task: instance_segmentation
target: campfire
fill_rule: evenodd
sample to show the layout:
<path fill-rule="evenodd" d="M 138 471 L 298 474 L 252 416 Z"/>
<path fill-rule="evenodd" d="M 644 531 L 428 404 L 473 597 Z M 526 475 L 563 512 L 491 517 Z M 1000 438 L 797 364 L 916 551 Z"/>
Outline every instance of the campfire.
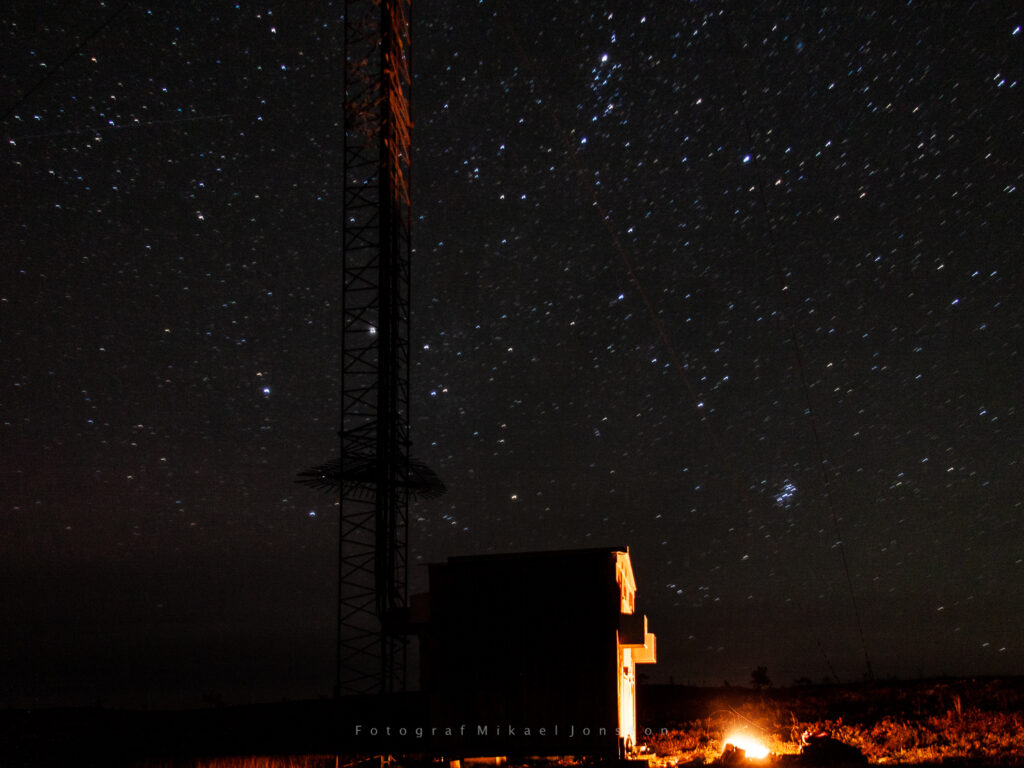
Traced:
<path fill-rule="evenodd" d="M 739 760 L 747 759 L 752 760 L 761 760 L 768 757 L 770 753 L 769 749 L 756 739 L 748 735 L 742 734 L 734 734 L 726 738 L 725 743 L 725 749 L 723 753 L 723 760 L 726 753 L 735 752 L 743 753 L 737 756 Z"/>
<path fill-rule="evenodd" d="M 750 762 L 765 763 L 786 766 L 813 766 L 860 765 L 867 762 L 865 756 L 857 749 L 834 739 L 828 731 L 807 731 L 802 736 L 800 754 L 781 755 L 771 752 L 764 744 L 754 737 L 741 733 L 734 733 L 725 740 L 725 748 L 716 764 L 727 767 L 740 767 Z"/>

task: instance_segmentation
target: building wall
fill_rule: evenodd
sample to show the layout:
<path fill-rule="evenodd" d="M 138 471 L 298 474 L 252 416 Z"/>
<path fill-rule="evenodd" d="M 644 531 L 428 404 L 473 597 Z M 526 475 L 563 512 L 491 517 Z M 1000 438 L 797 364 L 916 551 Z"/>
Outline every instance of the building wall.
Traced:
<path fill-rule="evenodd" d="M 635 686 L 623 683 L 623 649 L 619 647 L 617 629 L 624 596 L 616 575 L 618 562 L 615 550 L 583 550 L 579 551 L 471 558 L 452 558 L 445 564 L 431 567 L 430 620 L 422 642 L 423 686 L 430 699 L 431 725 L 460 730 L 450 741 L 454 754 L 617 754 L 623 713 L 619 697 L 627 691 L 632 713 Z M 635 713 L 629 719 L 635 744 Z"/>

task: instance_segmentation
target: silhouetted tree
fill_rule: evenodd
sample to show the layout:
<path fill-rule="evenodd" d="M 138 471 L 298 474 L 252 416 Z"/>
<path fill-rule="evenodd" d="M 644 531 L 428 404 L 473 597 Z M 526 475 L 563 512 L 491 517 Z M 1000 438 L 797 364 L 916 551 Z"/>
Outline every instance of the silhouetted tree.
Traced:
<path fill-rule="evenodd" d="M 769 677 L 767 671 L 767 667 L 763 666 L 758 666 L 751 672 L 751 682 L 754 688 L 759 691 L 772 686 L 772 682 Z"/>

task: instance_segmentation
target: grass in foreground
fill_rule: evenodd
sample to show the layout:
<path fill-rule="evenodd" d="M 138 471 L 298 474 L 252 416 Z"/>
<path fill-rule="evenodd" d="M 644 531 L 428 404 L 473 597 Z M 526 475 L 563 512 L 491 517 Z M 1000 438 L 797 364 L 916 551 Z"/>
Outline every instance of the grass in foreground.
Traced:
<path fill-rule="evenodd" d="M 649 749 L 669 764 L 717 759 L 731 736 L 741 734 L 755 738 L 775 754 L 793 754 L 800 751 L 800 735 L 805 731 L 829 730 L 836 739 L 861 750 L 872 764 L 971 761 L 1007 765 L 1024 765 L 1024 691 L 972 687 L 965 685 L 938 684 L 913 690 L 897 686 L 869 689 L 798 692 L 794 690 L 744 695 L 731 694 L 709 707 L 709 717 L 677 723 L 667 733 L 651 735 L 646 741 Z"/>
<path fill-rule="evenodd" d="M 148 760 L 137 764 L 136 768 L 336 768 L 356 768 L 359 764 L 352 765 L 342 762 L 337 762 L 334 756 L 234 756 L 228 757 L 184 759 Z"/>

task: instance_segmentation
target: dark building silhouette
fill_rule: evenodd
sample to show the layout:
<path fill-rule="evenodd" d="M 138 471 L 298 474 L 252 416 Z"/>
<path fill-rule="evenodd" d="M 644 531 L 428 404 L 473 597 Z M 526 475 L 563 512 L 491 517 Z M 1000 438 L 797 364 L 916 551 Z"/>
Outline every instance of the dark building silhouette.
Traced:
<path fill-rule="evenodd" d="M 627 547 L 450 558 L 446 563 L 430 565 L 430 593 L 414 597 L 412 612 L 421 634 L 421 688 L 427 699 L 430 724 L 436 731 L 432 742 L 450 754 L 465 756 L 580 754 L 613 756 L 628 754 L 636 743 L 635 665 L 656 662 L 655 636 L 647 630 L 646 617 L 635 612 L 636 584 Z"/>

